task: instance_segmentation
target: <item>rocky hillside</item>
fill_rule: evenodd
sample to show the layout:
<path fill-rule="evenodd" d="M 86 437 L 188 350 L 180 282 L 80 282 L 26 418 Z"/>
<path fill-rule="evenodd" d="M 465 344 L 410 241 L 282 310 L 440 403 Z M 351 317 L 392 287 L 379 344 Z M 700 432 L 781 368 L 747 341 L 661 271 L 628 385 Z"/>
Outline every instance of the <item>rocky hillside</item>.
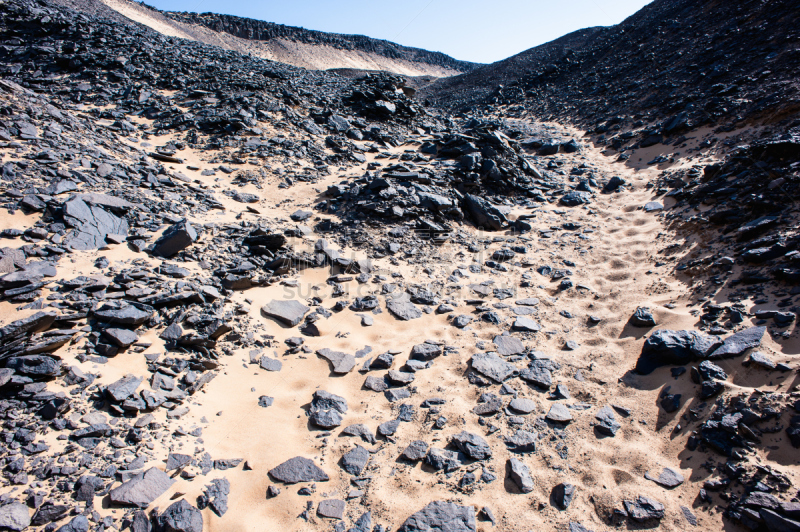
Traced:
<path fill-rule="evenodd" d="M 140 23 L 164 35 L 188 39 L 308 69 L 322 70 L 333 69 L 354 69 L 391 72 L 408 76 L 425 76 L 444 77 L 467 72 L 481 65 L 454 59 L 444 54 L 399 45 L 388 41 L 370 38 L 362 35 L 343 35 L 310 30 L 229 15 L 165 12 L 133 0 L 57 0 L 61 4 L 91 14 Z"/>
<path fill-rule="evenodd" d="M 455 72 L 467 72 L 481 65 L 464 61 L 460 61 L 441 53 L 403 46 L 384 40 L 375 39 L 361 35 L 347 35 L 322 32 L 234 16 L 208 13 L 164 12 L 166 16 L 181 23 L 201 25 L 220 33 L 227 33 L 244 39 L 265 42 L 280 40 L 329 47 L 339 50 L 355 51 L 367 53 L 390 59 L 435 66 Z"/>
<path fill-rule="evenodd" d="M 656 0 L 617 26 L 583 30 L 494 64 L 482 67 L 463 75 L 440 81 L 424 90 L 424 97 L 447 109 L 483 109 L 498 105 L 518 106 L 539 118 L 562 119 L 591 128 L 617 116 L 650 123 L 679 114 L 681 123 L 695 127 L 723 122 L 735 127 L 751 120 L 776 123 L 800 113 L 800 82 L 794 74 L 800 67 L 800 12 L 791 0 L 730 2 L 723 0 Z"/>
<path fill-rule="evenodd" d="M 765 127 L 729 131 L 697 127 L 692 113 L 653 123 L 626 115 L 604 120 L 589 135 L 567 124 L 539 121 L 517 103 L 483 103 L 472 112 L 452 113 L 424 106 L 402 76 L 362 69 L 310 70 L 178 34 L 190 30 L 252 42 L 198 25 L 175 26 L 166 14 L 148 15 L 88 0 L 0 0 L 0 529 L 18 532 L 188 532 L 277 530 L 356 532 L 686 530 L 781 532 L 800 529 L 800 406 L 797 393 L 800 297 L 800 130 L 789 118 Z M 606 30 L 594 28 L 568 36 L 536 53 L 568 57 L 568 48 L 592 46 Z M 328 45 L 301 43 L 317 54 Z"/>

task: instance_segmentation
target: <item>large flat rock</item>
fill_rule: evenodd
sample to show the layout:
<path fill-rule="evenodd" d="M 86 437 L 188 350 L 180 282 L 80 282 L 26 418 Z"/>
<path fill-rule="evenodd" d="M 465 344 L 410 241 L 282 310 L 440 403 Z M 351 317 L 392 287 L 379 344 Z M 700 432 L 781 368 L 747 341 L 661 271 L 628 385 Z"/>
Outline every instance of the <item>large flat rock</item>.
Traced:
<path fill-rule="evenodd" d="M 166 473 L 154 467 L 146 471 L 135 476 L 121 485 L 111 490 L 110 497 L 112 503 L 131 506 L 146 507 L 173 485 L 175 481 L 169 477 Z"/>
<path fill-rule="evenodd" d="M 451 502 L 435 501 L 430 503 L 421 510 L 415 513 L 406 520 L 397 531 L 400 532 L 474 532 L 476 528 L 475 509 L 471 506 L 461 506 Z"/>
<path fill-rule="evenodd" d="M 304 317 L 311 309 L 299 301 L 295 300 L 272 300 L 261 308 L 262 312 L 267 316 L 273 318 L 286 325 L 292 327 L 296 326 L 302 321 Z"/>
<path fill-rule="evenodd" d="M 303 457 L 298 456 L 288 460 L 269 471 L 269 475 L 276 480 L 289 484 L 301 482 L 324 481 L 330 480 L 328 475 L 311 460 Z"/>

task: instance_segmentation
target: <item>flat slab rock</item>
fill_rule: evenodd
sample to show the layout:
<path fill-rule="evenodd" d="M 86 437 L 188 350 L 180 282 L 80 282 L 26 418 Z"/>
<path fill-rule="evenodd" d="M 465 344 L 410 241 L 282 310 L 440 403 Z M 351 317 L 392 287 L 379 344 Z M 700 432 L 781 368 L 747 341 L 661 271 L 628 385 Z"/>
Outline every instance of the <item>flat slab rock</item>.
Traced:
<path fill-rule="evenodd" d="M 355 366 L 355 356 L 341 352 L 333 351 L 327 348 L 317 350 L 317 354 L 321 357 L 329 361 L 333 372 L 339 374 L 346 374 L 353 370 Z"/>
<path fill-rule="evenodd" d="M 264 314 L 275 319 L 284 324 L 293 327 L 297 325 L 302 321 L 304 317 L 311 309 L 302 303 L 296 300 L 272 300 L 261 309 Z"/>
<path fill-rule="evenodd" d="M 685 480 L 684 476 L 678 471 L 669 467 L 665 467 L 658 477 L 651 476 L 649 472 L 645 473 L 645 478 L 667 488 L 673 488 L 682 484 Z"/>
<path fill-rule="evenodd" d="M 504 356 L 508 356 L 520 354 L 524 352 L 525 348 L 522 342 L 515 337 L 499 335 L 494 337 L 493 342 L 497 349 L 498 354 Z"/>
<path fill-rule="evenodd" d="M 509 406 L 513 411 L 518 412 L 525 414 L 528 414 L 532 412 L 536 409 L 536 403 L 530 399 L 522 398 L 516 398 L 510 402 Z"/>
<path fill-rule="evenodd" d="M 112 489 L 110 493 L 110 498 L 112 503 L 125 505 L 136 506 L 143 508 L 146 507 L 173 485 L 175 480 L 171 478 L 164 472 L 154 467 L 133 477 L 129 480 L 116 488 Z"/>
<path fill-rule="evenodd" d="M 472 368 L 485 376 L 490 378 L 498 382 L 503 382 L 509 378 L 517 372 L 517 367 L 503 359 L 495 353 L 478 353 L 473 355 L 471 360 Z"/>
<path fill-rule="evenodd" d="M 317 513 L 321 517 L 333 519 L 342 519 L 345 508 L 345 501 L 337 499 L 328 499 L 320 502 L 318 506 Z"/>
<path fill-rule="evenodd" d="M 572 415 L 567 407 L 560 403 L 554 403 L 551 407 L 546 417 L 548 420 L 561 423 L 566 423 L 573 420 L 573 416 Z"/>
<path fill-rule="evenodd" d="M 407 300 L 399 300 L 395 299 L 388 302 L 387 305 L 388 310 L 397 318 L 404 321 L 420 318 L 422 315 L 422 311 L 414 304 Z"/>
<path fill-rule="evenodd" d="M 476 532 L 476 526 L 475 509 L 471 506 L 461 506 L 451 502 L 435 501 L 430 503 L 421 510 L 415 513 L 406 520 L 397 531 L 402 532 Z"/>
<path fill-rule="evenodd" d="M 452 442 L 460 451 L 473 460 L 483 460 L 492 457 L 492 451 L 486 440 L 477 434 L 463 431 L 453 436 Z"/>
<path fill-rule="evenodd" d="M 27 506 L 20 503 L 13 503 L 0 506 L 0 529 L 7 529 L 15 531 L 21 531 L 27 528 L 31 522 L 31 517 Z"/>
<path fill-rule="evenodd" d="M 710 359 L 734 357 L 743 354 L 746 350 L 759 346 L 767 327 L 760 327 L 751 327 L 735 334 L 724 340 L 723 344 L 709 355 Z"/>
<path fill-rule="evenodd" d="M 162 530 L 172 532 L 202 532 L 204 523 L 202 512 L 193 506 L 184 499 L 180 499 L 172 504 L 161 514 L 156 517 L 157 530 Z"/>
<path fill-rule="evenodd" d="M 530 474 L 529 468 L 522 462 L 516 458 L 510 458 L 507 463 L 508 474 L 511 479 L 517 486 L 522 493 L 530 493 L 534 488 L 534 483 Z"/>
<path fill-rule="evenodd" d="M 329 481 L 328 475 L 311 460 L 303 457 L 298 456 L 290 459 L 269 471 L 269 475 L 276 480 L 289 484 L 301 482 L 324 481 Z"/>
<path fill-rule="evenodd" d="M 638 496 L 634 501 L 627 500 L 623 502 L 625 510 L 631 519 L 638 522 L 645 522 L 652 519 L 659 520 L 663 518 L 665 514 L 665 508 L 663 504 L 653 499 L 643 496 Z"/>

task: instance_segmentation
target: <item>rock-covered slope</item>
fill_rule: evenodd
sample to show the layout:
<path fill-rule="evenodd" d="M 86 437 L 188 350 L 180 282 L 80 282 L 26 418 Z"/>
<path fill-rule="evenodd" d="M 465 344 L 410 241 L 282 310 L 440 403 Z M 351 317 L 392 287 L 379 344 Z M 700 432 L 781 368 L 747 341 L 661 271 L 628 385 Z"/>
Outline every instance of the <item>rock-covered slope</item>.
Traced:
<path fill-rule="evenodd" d="M 796 199 L 800 174 L 796 125 L 733 132 L 697 130 L 680 121 L 644 126 L 609 120 L 596 135 L 526 117 L 513 119 L 502 104 L 469 115 L 440 114 L 420 104 L 402 78 L 385 73 L 311 71 L 156 31 L 86 0 L 78 12 L 43 0 L 15 0 L 0 9 L 0 444 L 0 528 L 30 531 L 192 532 L 266 529 L 367 532 L 612 529 L 778 531 L 800 529 L 798 501 L 800 430 L 796 385 L 800 301 Z M 560 42 L 589 42 L 599 30 L 586 30 Z"/>
<path fill-rule="evenodd" d="M 361 52 L 388 59 L 424 65 L 458 73 L 470 71 L 480 65 L 470 62 L 460 61 L 441 53 L 403 46 L 385 40 L 375 39 L 361 35 L 346 35 L 322 32 L 240 17 L 210 13 L 164 12 L 171 19 L 184 23 L 203 26 L 219 33 L 226 33 L 244 39 L 262 42 L 277 40 L 327 47 L 338 50 L 346 51 Z"/>
<path fill-rule="evenodd" d="M 741 124 L 748 120 L 775 123 L 800 112 L 800 83 L 794 73 L 800 68 L 800 34 L 797 30 L 800 15 L 795 2 L 784 0 L 765 2 L 754 0 L 731 2 L 720 0 L 656 0 L 617 26 L 582 30 L 500 62 L 482 67 L 463 75 L 440 81 L 424 90 L 424 96 L 447 109 L 483 109 L 496 104 L 517 105 L 540 118 L 562 119 L 590 127 L 597 126 L 615 116 L 630 117 L 648 122 L 683 113 L 691 125 L 726 123 Z"/>
<path fill-rule="evenodd" d="M 444 77 L 469 71 L 480 65 L 454 59 L 442 53 L 403 46 L 387 41 L 359 35 L 346 35 L 322 32 L 234 16 L 209 13 L 163 12 L 146 4 L 127 0 L 58 0 L 62 4 L 89 13 L 122 18 L 145 25 L 164 35 L 185 38 L 304 68 L 317 70 L 338 69 L 350 69 L 386 71 L 408 76 L 427 76 Z"/>

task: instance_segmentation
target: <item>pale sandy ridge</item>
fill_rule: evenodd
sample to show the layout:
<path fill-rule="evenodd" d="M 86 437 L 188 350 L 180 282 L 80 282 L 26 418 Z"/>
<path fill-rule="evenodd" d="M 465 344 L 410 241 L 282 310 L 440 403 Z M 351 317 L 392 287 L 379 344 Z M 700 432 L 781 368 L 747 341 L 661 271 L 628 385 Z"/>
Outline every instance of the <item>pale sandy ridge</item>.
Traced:
<path fill-rule="evenodd" d="M 378 54 L 355 50 L 344 50 L 325 45 L 314 45 L 283 39 L 274 39 L 267 41 L 248 40 L 225 33 L 216 32 L 201 25 L 189 24 L 171 19 L 129 0 L 102 0 L 104 4 L 130 19 L 151 28 L 164 35 L 199 41 L 247 54 L 312 70 L 345 69 L 372 70 L 386 71 L 407 76 L 426 76 L 445 77 L 459 74 L 460 72 L 440 66 L 405 60 L 385 57 Z"/>

